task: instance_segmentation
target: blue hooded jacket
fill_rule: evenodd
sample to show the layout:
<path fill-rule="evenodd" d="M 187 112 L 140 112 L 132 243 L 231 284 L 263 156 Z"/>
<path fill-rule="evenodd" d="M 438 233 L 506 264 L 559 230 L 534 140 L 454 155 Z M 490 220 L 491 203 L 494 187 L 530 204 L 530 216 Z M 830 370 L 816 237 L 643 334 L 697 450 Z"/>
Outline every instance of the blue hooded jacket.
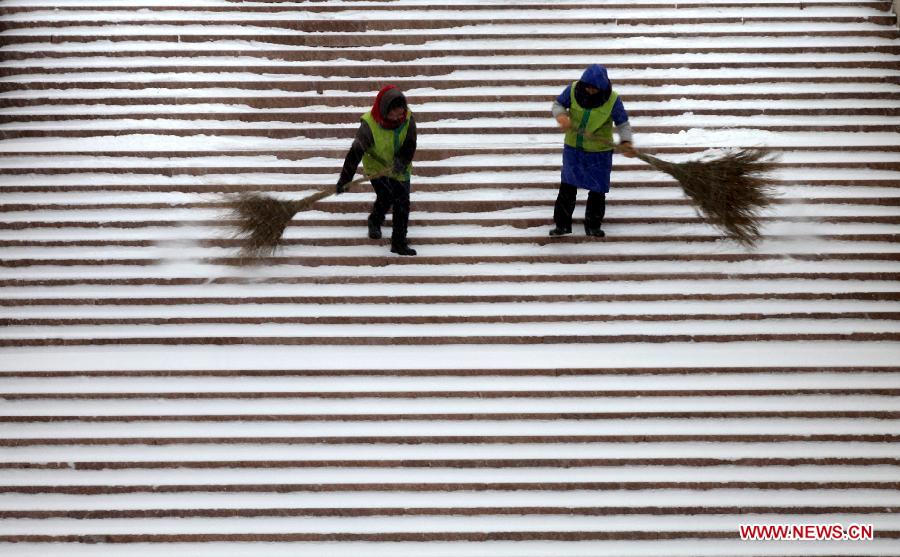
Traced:
<path fill-rule="evenodd" d="M 612 165 L 612 151 L 594 152 L 588 152 L 565 145 L 563 155 L 562 182 L 581 188 L 602 193 L 609 192 L 610 177 Z M 595 64 L 588 67 L 581 76 L 581 81 L 593 86 L 603 91 L 610 90 L 610 83 L 605 66 Z M 614 123 L 618 125 L 628 121 L 628 116 L 621 99 L 617 98 L 614 104 L 611 115 Z M 557 97 L 557 102 L 567 109 L 571 107 L 571 101 L 573 93 L 571 84 Z"/>
<path fill-rule="evenodd" d="M 610 84 L 606 68 L 604 66 L 597 64 L 593 64 L 586 69 L 579 80 L 602 90 L 610 88 Z"/>

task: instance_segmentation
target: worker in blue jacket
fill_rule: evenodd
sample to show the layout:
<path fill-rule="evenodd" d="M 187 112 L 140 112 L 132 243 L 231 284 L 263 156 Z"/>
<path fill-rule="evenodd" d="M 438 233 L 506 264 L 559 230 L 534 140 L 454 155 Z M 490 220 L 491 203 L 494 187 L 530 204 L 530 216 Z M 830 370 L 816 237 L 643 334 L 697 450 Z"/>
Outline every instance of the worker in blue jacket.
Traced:
<path fill-rule="evenodd" d="M 576 202 L 577 188 L 589 190 L 584 222 L 586 236 L 603 237 L 602 223 L 605 213 L 605 195 L 609 191 L 613 152 L 616 148 L 626 156 L 633 157 L 635 153 L 632 147 L 632 133 L 625 108 L 617 93 L 613 90 L 605 67 L 595 63 L 586 69 L 580 79 L 567 86 L 553 104 L 552 113 L 565 135 L 561 182 L 554 210 L 555 227 L 550 232 L 551 237 L 570 234 L 572 230 L 572 217 Z M 613 139 L 613 123 L 620 139 L 620 146 L 616 146 Z"/>

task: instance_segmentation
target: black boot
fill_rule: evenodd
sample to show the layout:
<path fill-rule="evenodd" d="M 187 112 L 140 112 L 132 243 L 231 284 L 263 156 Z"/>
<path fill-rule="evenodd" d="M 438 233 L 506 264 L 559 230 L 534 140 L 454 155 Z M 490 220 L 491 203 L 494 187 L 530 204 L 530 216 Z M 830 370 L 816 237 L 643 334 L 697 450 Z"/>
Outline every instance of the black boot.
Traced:
<path fill-rule="evenodd" d="M 414 256 L 417 254 L 416 250 L 411 248 L 405 243 L 392 243 L 391 252 L 403 256 Z"/>
<path fill-rule="evenodd" d="M 371 217 L 368 218 L 368 237 L 371 239 L 382 239 L 381 223 Z"/>
<path fill-rule="evenodd" d="M 584 220 L 585 234 L 590 237 L 595 237 L 600 238 L 605 236 L 604 232 L 601 228 L 603 219 L 605 215 L 605 193 L 591 191 L 588 197 Z"/>
<path fill-rule="evenodd" d="M 577 188 L 567 183 L 561 183 L 559 189 L 558 195 L 554 207 L 553 220 L 555 228 L 549 231 L 549 235 L 553 237 L 566 235 L 572 233 L 572 215 L 576 204 Z"/>

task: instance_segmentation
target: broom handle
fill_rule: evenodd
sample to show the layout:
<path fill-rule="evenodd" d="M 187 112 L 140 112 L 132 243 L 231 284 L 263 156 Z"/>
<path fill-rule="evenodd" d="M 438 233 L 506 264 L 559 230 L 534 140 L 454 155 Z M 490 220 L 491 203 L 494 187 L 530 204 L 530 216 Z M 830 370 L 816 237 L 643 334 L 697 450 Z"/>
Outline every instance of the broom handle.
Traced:
<path fill-rule="evenodd" d="M 658 158 L 642 152 L 632 147 L 635 154 L 635 157 L 653 167 L 658 169 L 660 164 L 666 164 L 666 162 Z M 584 137 L 596 140 L 601 138 L 592 133 L 585 130 L 576 130 L 576 133 Z M 604 142 L 602 146 L 607 147 L 615 151 L 619 151 L 620 146 L 614 143 Z"/>
<path fill-rule="evenodd" d="M 320 200 L 335 194 L 336 193 L 332 188 L 327 188 L 293 203 L 298 207 L 308 206 Z M 347 183 L 344 187 L 350 187 L 368 180 L 376 179 L 387 175 L 386 171 L 370 175 L 365 175 L 352 181 Z M 638 151 L 635 149 L 636 157 L 650 164 L 655 158 Z M 591 138 L 597 138 L 589 132 L 584 132 L 580 135 Z M 610 143 L 605 145 L 616 151 L 617 145 Z M 380 163 L 383 160 L 376 158 Z"/>
<path fill-rule="evenodd" d="M 316 193 L 295 202 L 292 204 L 298 208 L 307 207 L 316 202 L 326 197 L 333 195 L 337 191 L 330 188 L 326 188 Z M 390 175 L 390 171 L 386 169 L 371 175 L 365 175 L 362 177 L 351 181 L 345 184 L 345 189 L 349 187 L 368 180 L 372 180 Z M 375 153 L 367 153 L 385 168 L 390 165 Z"/>
<path fill-rule="evenodd" d="M 594 134 L 585 130 L 586 131 L 580 131 L 576 128 L 575 133 L 584 137 L 588 139 L 596 140 L 600 140 L 601 138 Z M 613 143 L 608 142 L 604 142 L 602 146 L 611 149 L 615 151 L 619 151 L 620 145 Z M 632 147 L 637 157 L 646 162 L 649 162 L 643 157 L 650 157 L 642 153 L 633 147 Z"/>
<path fill-rule="evenodd" d="M 655 168 L 659 169 L 659 164 L 668 164 L 664 161 L 654 156 L 647 154 L 632 147 L 635 154 L 635 157 Z M 618 152 L 620 146 L 614 143 L 610 143 L 604 142 L 603 146 Z M 586 131 L 581 132 L 575 131 L 586 138 L 599 139 L 596 135 Z"/>
<path fill-rule="evenodd" d="M 308 206 L 320 200 L 335 194 L 336 193 L 332 188 L 327 188 L 293 203 L 298 207 Z M 387 175 L 386 171 L 370 175 L 365 175 L 352 181 L 347 183 L 345 187 L 350 187 L 368 180 L 376 179 Z M 636 157 L 650 164 L 656 158 L 645 154 L 635 149 Z M 581 135 L 591 138 L 597 138 L 592 133 L 584 131 Z M 613 143 L 605 144 L 615 151 L 618 146 Z M 385 162 L 380 159 L 376 158 L 380 162 Z"/>
<path fill-rule="evenodd" d="M 325 189 L 321 190 L 316 193 L 291 203 L 298 207 L 303 207 L 308 206 L 320 200 L 335 194 L 335 190 L 329 187 Z M 366 181 L 376 179 L 384 176 L 386 173 L 377 173 L 373 175 L 365 175 L 352 181 L 347 183 L 344 187 L 349 187 Z"/>
<path fill-rule="evenodd" d="M 336 193 L 336 191 L 329 188 L 323 190 L 296 202 L 295 205 L 298 207 L 306 207 L 324 198 Z M 371 175 L 365 175 L 362 177 L 351 181 L 345 184 L 345 188 L 352 186 L 365 181 L 380 178 L 389 175 L 389 171 L 386 169 Z M 374 153 L 367 153 L 383 166 L 387 168 L 388 164 L 380 157 Z"/>

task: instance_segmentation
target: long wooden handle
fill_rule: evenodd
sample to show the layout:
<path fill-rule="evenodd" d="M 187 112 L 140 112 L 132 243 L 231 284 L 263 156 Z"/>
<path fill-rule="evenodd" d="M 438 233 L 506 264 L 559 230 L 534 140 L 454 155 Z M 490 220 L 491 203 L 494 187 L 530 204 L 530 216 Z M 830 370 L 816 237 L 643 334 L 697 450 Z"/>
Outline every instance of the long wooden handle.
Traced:
<path fill-rule="evenodd" d="M 586 131 L 579 131 L 575 129 L 576 134 L 581 135 L 587 139 L 596 140 L 600 140 L 600 137 L 590 132 Z M 620 144 L 604 142 L 603 146 L 618 152 L 620 151 Z M 636 148 L 632 147 L 636 154 L 640 155 L 641 154 Z"/>
<path fill-rule="evenodd" d="M 336 194 L 336 189 L 333 187 L 328 187 L 322 190 L 321 190 L 316 193 L 299 200 L 291 202 L 291 206 L 297 211 L 307 207 L 320 200 L 330 196 Z M 371 176 L 365 175 L 346 184 L 345 187 L 353 186 L 362 182 L 379 178 L 384 176 L 384 173 L 377 173 Z"/>

